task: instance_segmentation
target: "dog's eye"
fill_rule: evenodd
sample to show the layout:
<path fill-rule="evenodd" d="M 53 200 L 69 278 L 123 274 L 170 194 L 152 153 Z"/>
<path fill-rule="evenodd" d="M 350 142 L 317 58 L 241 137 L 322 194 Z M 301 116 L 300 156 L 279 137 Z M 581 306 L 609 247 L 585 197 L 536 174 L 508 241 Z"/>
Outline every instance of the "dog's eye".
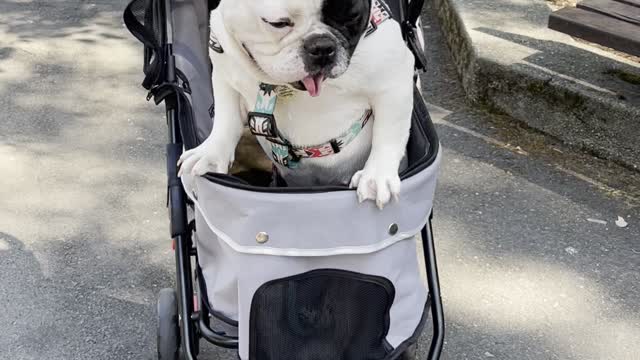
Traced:
<path fill-rule="evenodd" d="M 269 21 L 266 19 L 262 18 L 262 20 L 270 25 L 275 28 L 280 29 L 288 27 L 292 27 L 295 25 L 294 24 L 290 19 L 286 18 L 280 19 L 277 21 Z"/>

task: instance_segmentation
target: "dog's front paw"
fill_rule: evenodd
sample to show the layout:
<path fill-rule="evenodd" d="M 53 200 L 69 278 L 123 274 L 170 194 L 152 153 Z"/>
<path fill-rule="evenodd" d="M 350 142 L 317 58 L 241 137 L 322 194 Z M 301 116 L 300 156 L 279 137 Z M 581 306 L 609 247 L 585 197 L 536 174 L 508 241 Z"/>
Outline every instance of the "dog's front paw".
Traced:
<path fill-rule="evenodd" d="M 367 166 L 362 170 L 357 172 L 352 178 L 350 185 L 351 188 L 357 188 L 357 193 L 359 201 L 371 200 L 375 201 L 378 208 L 382 209 L 390 201 L 392 197 L 397 200 L 400 192 L 401 182 L 397 170 L 382 169 L 372 166 Z"/>
<path fill-rule="evenodd" d="M 183 153 L 178 162 L 180 167 L 178 175 L 189 174 L 196 176 L 201 176 L 210 172 L 227 174 L 234 160 L 234 155 L 233 151 L 227 151 L 223 148 L 206 142 L 199 146 Z"/>

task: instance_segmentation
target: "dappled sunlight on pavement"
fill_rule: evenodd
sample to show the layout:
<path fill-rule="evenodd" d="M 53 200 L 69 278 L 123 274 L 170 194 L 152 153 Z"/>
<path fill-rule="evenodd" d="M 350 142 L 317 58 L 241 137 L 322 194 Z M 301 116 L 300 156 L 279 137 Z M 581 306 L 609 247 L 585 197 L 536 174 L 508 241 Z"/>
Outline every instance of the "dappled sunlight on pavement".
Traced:
<path fill-rule="evenodd" d="M 477 163 L 477 159 L 449 150 L 445 154 L 445 169 L 438 191 L 434 228 L 439 252 L 440 275 L 447 319 L 456 325 L 448 337 L 448 345 L 459 342 L 461 333 L 472 333 L 483 346 L 478 349 L 479 354 L 487 352 L 500 358 L 520 358 L 512 353 L 504 354 L 504 348 L 528 348 L 521 358 L 593 359 L 633 359 L 640 341 L 640 313 L 636 305 L 640 295 L 636 286 L 640 277 L 634 266 L 639 258 L 633 247 L 639 245 L 631 239 L 637 238 L 638 229 L 619 229 L 611 222 L 612 229 L 586 221 L 587 216 L 598 213 L 589 207 L 539 184 L 529 182 L 525 177 L 512 174 L 490 164 Z M 510 344 L 505 346 L 499 345 L 502 340 Z M 487 343 L 491 337 L 497 343 Z"/>
<path fill-rule="evenodd" d="M 52 359 L 136 359 L 152 354 L 155 346 L 154 323 L 154 306 L 157 290 L 173 283 L 173 268 L 165 204 L 164 145 L 166 136 L 163 111 L 144 101 L 145 93 L 139 85 L 142 79 L 141 46 L 129 36 L 120 19 L 126 1 L 91 3 L 71 1 L 1 2 L 0 10 L 0 105 L 3 109 L 0 124 L 0 167 L 4 176 L 0 192 L 0 272 L 13 275 L 0 279 L 1 324 L 13 324 L 0 339 L 0 358 L 22 359 L 46 357 Z"/>
<path fill-rule="evenodd" d="M 142 87 L 142 48 L 125 30 L 120 15 L 127 1 L 15 1 L 0 1 L 0 168 L 3 176 L 0 188 L 0 274 L 0 296 L 0 359 L 150 359 L 155 349 L 155 298 L 160 288 L 173 285 L 174 267 L 168 232 L 164 148 L 166 135 L 163 109 L 146 102 Z M 574 360 L 631 359 L 640 352 L 640 273 L 640 227 L 637 208 L 568 173 L 557 171 L 555 164 L 536 156 L 535 148 L 524 155 L 494 140 L 493 117 L 467 105 L 437 32 L 433 27 L 428 34 L 430 69 L 424 82 L 428 101 L 444 109 L 436 122 L 444 149 L 443 168 L 436 197 L 434 229 L 447 324 L 447 335 L 443 359 L 549 359 Z M 617 228 L 612 221 L 622 214 L 629 223 L 628 229 Z M 608 225 L 589 223 L 587 218 L 603 219 Z M 206 359 L 222 354 L 208 347 Z"/>

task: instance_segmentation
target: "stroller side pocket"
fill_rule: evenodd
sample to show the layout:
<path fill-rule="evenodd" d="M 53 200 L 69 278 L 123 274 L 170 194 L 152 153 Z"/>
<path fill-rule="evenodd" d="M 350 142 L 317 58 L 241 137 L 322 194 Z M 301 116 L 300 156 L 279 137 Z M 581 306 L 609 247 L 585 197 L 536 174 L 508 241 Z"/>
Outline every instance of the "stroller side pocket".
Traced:
<path fill-rule="evenodd" d="M 389 331 L 390 311 L 395 295 L 395 290 L 390 280 L 382 277 L 335 269 L 322 269 L 271 281 L 261 286 L 254 295 L 251 307 L 250 324 L 250 343 L 249 360 L 292 359 L 335 359 L 364 360 L 385 359 L 393 348 L 385 341 Z"/>

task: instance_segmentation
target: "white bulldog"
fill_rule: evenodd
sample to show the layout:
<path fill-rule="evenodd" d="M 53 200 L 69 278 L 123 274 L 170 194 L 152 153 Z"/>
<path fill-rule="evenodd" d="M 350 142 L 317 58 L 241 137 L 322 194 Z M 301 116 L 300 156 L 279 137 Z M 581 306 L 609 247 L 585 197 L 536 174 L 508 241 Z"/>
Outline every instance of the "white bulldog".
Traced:
<path fill-rule="evenodd" d="M 404 42 L 399 23 L 388 18 L 388 9 L 383 0 L 223 0 L 218 8 L 212 12 L 210 21 L 212 35 L 215 39 L 210 51 L 213 64 L 213 86 L 216 103 L 216 112 L 212 134 L 200 146 L 184 153 L 180 159 L 180 175 L 187 173 L 200 176 L 209 172 L 227 173 L 234 160 L 234 153 L 245 125 L 249 125 L 267 154 L 274 162 L 280 176 L 291 186 L 309 186 L 347 184 L 356 189 L 359 201 L 374 200 L 380 209 L 399 194 L 401 185 L 399 173 L 409 135 L 413 101 L 414 57 Z"/>

